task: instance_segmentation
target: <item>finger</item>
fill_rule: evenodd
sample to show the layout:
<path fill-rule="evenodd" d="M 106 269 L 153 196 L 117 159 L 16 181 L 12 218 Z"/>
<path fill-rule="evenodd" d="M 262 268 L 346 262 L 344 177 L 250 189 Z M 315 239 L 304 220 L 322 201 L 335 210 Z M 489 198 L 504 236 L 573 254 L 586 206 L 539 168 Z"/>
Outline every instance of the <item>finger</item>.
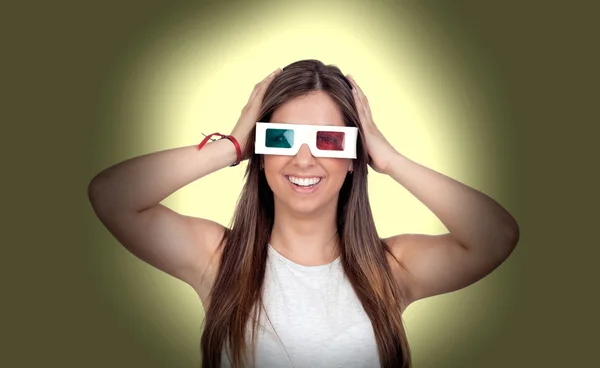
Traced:
<path fill-rule="evenodd" d="M 353 92 L 354 97 L 356 106 L 357 107 L 357 111 L 359 115 L 360 122 L 364 125 L 368 120 L 364 107 L 364 105 L 359 96 L 357 90 L 354 89 Z"/>
<path fill-rule="evenodd" d="M 353 86 L 353 91 L 355 95 L 362 105 L 365 101 L 364 100 L 362 91 L 352 76 L 348 75 L 348 78 Z"/>
<path fill-rule="evenodd" d="M 366 96 L 362 90 L 352 76 L 348 75 L 347 77 L 350 79 L 355 89 L 356 87 L 358 94 L 363 102 L 367 103 L 368 105 L 368 100 Z"/>
<path fill-rule="evenodd" d="M 354 87 L 353 90 L 355 93 L 355 95 L 360 102 L 360 108 L 362 108 L 364 116 L 368 119 L 365 121 L 372 121 L 372 115 L 368 100 L 366 96 L 356 82 L 352 77 L 353 76 L 348 75 L 349 79 L 351 80 Z"/>
<path fill-rule="evenodd" d="M 357 85 L 353 79 L 352 83 L 354 87 L 352 90 L 359 113 L 361 113 L 366 116 L 365 100 L 361 97 L 361 91 L 359 87 Z"/>
<path fill-rule="evenodd" d="M 281 70 L 282 69 L 278 68 L 264 78 L 263 79 L 259 84 L 259 85 L 262 84 L 267 83 L 271 80 L 273 76 L 278 75 Z"/>
<path fill-rule="evenodd" d="M 358 92 L 358 88 L 353 84 L 353 87 L 352 92 L 357 109 L 359 112 L 360 113 L 362 112 L 363 108 L 363 103 Z"/>
<path fill-rule="evenodd" d="M 258 90 L 264 85 L 269 83 L 275 75 L 279 74 L 280 68 L 277 69 L 265 77 L 260 82 L 256 83 L 254 87 L 253 92 L 254 93 Z"/>
<path fill-rule="evenodd" d="M 261 81 L 260 84 L 259 88 L 266 88 L 272 81 L 275 77 L 276 76 L 280 74 L 281 70 L 282 69 L 278 68 L 270 74 Z"/>
<path fill-rule="evenodd" d="M 351 75 L 346 75 L 347 80 L 349 81 L 352 86 L 352 88 L 353 90 L 357 88 L 356 84 L 354 80 Z"/>
<path fill-rule="evenodd" d="M 251 104 L 256 98 L 270 83 L 274 78 L 276 75 L 280 74 L 282 70 L 278 67 L 276 70 L 267 76 L 260 82 L 255 85 L 253 90 L 248 100 L 248 104 Z"/>
<path fill-rule="evenodd" d="M 256 95 L 259 88 L 260 83 L 258 84 L 256 84 L 253 89 L 250 96 L 249 95 L 248 104 L 249 104 L 253 101 Z"/>
<path fill-rule="evenodd" d="M 367 100 L 366 96 L 362 90 L 358 85 L 354 79 L 352 79 L 357 90 L 358 95 L 363 103 L 368 104 L 368 100 Z"/>
<path fill-rule="evenodd" d="M 256 91 L 254 91 L 254 97 L 252 98 L 256 98 L 260 96 L 260 99 L 262 99 L 262 96 L 267 88 L 275 77 L 280 74 L 281 70 L 280 67 L 263 79 L 260 83 L 256 85 Z"/>
<path fill-rule="evenodd" d="M 353 76 L 349 75 L 347 75 L 347 77 L 353 86 L 354 89 L 360 90 L 360 88 L 355 80 Z"/>
<path fill-rule="evenodd" d="M 260 89 L 263 91 L 269 86 L 276 76 L 280 74 L 281 73 L 281 69 L 279 68 L 276 70 L 264 79 L 261 83 Z"/>
<path fill-rule="evenodd" d="M 368 118 L 371 123 L 372 121 L 372 115 L 371 111 L 370 106 L 366 97 L 366 96 L 362 95 L 364 96 L 363 103 L 363 107 Z"/>

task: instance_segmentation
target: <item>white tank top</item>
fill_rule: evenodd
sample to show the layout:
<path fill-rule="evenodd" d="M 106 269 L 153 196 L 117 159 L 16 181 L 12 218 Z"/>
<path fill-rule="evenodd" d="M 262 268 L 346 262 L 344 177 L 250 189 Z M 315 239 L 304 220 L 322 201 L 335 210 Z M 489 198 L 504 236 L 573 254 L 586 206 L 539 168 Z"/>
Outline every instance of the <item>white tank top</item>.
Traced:
<path fill-rule="evenodd" d="M 364 310 L 343 270 L 340 258 L 329 264 L 318 266 L 304 266 L 293 262 L 279 253 L 270 244 L 264 283 L 264 306 L 257 332 L 256 361 L 253 367 L 262 368 L 336 368 L 373 368 L 380 367 L 376 342 L 371 322 Z M 222 367 L 232 367 L 224 349 L 222 355 Z M 251 346 L 251 326 L 250 321 L 246 332 L 248 346 Z"/>

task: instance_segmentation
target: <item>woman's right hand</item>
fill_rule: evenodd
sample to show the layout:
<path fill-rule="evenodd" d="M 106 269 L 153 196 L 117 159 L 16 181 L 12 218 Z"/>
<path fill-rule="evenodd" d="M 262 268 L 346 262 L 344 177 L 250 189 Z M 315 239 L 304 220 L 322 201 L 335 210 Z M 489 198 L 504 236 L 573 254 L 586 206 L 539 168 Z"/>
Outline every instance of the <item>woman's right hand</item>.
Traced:
<path fill-rule="evenodd" d="M 244 154 L 250 133 L 257 122 L 262 104 L 264 93 L 274 77 L 280 74 L 282 70 L 279 68 L 266 77 L 260 82 L 256 84 L 245 107 L 242 110 L 241 115 L 231 133 L 231 134 L 239 143 L 242 152 Z M 245 160 L 249 158 L 244 156 L 241 160 Z"/>

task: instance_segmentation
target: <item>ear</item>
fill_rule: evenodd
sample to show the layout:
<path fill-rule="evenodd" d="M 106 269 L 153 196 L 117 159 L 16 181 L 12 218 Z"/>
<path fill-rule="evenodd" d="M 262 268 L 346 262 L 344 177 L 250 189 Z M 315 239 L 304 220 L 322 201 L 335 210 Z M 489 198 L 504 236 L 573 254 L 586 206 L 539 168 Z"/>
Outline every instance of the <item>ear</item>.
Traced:
<path fill-rule="evenodd" d="M 353 161 L 355 161 L 351 159 L 350 162 L 348 170 L 351 174 L 353 171 Z"/>

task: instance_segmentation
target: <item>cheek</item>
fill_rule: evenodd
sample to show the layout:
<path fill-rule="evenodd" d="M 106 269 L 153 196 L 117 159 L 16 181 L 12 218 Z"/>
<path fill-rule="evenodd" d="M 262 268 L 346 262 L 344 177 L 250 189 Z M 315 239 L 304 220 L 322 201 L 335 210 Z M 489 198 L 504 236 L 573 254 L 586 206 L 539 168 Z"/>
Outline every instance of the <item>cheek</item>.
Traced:
<path fill-rule="evenodd" d="M 329 175 L 338 177 L 339 176 L 345 177 L 347 173 L 350 164 L 347 160 L 337 159 L 322 159 L 321 164 L 325 170 L 329 173 Z"/>
<path fill-rule="evenodd" d="M 276 173 L 281 171 L 285 166 L 286 165 L 289 158 L 282 156 L 269 155 L 264 157 L 264 167 L 265 173 Z"/>
<path fill-rule="evenodd" d="M 286 167 L 289 158 L 282 156 L 272 156 L 264 158 L 264 174 L 268 183 L 272 191 L 278 192 L 277 188 L 281 186 L 283 178 L 281 174 L 283 169 Z"/>

